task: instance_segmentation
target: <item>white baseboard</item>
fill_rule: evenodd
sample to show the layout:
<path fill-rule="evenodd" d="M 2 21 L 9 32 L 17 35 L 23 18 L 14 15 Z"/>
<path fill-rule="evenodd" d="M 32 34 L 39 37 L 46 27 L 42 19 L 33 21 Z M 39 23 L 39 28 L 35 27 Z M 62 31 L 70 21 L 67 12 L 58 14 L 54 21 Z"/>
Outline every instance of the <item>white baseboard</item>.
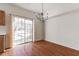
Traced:
<path fill-rule="evenodd" d="M 79 51 L 79 49 L 69 46 L 65 45 L 61 43 L 56 42 L 54 41 L 46 40 L 46 41 L 57 44 L 68 48 L 73 49 Z"/>
<path fill-rule="evenodd" d="M 43 39 L 38 39 L 34 40 L 34 42 L 42 40 L 45 40 Z"/>

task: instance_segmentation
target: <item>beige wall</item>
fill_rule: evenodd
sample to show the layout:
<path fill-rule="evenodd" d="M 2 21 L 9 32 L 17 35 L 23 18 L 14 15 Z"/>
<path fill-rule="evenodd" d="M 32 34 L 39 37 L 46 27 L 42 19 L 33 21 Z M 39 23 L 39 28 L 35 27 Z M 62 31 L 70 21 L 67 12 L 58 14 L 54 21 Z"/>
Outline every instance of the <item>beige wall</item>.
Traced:
<path fill-rule="evenodd" d="M 2 4 L 1 2 L 0 6 L 0 10 L 4 10 L 6 14 L 6 22 L 7 30 L 9 30 L 10 28 L 9 29 L 10 22 L 9 24 L 10 20 L 10 17 L 9 19 L 10 15 L 8 14 L 12 14 L 25 17 L 32 18 L 34 21 L 34 40 L 39 40 L 43 39 L 43 23 L 35 18 L 34 13 L 35 12 L 29 11 L 24 9 L 13 5 L 7 4 Z M 7 32 L 8 32 L 9 31 L 7 31 Z M 6 44 L 7 46 L 7 43 Z"/>
<path fill-rule="evenodd" d="M 35 39 L 40 40 L 40 39 L 44 39 L 44 25 L 42 21 L 36 20 L 35 21 Z M 35 19 L 36 19 L 36 18 L 35 17 Z"/>

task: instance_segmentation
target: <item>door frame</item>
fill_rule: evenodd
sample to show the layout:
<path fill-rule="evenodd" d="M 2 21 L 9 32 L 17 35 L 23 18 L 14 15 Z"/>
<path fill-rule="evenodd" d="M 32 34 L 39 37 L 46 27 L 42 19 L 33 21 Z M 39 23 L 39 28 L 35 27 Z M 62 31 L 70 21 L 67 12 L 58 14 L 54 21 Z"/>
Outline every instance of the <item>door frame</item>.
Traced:
<path fill-rule="evenodd" d="M 28 41 L 30 42 L 34 42 L 34 20 L 31 18 L 20 16 L 15 15 L 11 15 L 11 21 L 12 19 L 11 24 L 12 31 L 11 29 L 12 35 L 12 40 L 10 41 L 13 41 L 13 32 L 12 33 L 13 29 L 13 23 L 12 20 L 13 22 L 13 17 L 18 17 L 30 20 L 32 21 L 32 41 Z M 27 43 L 28 42 L 25 42 L 21 44 Z M 12 43 L 12 48 L 13 46 L 13 42 Z"/>

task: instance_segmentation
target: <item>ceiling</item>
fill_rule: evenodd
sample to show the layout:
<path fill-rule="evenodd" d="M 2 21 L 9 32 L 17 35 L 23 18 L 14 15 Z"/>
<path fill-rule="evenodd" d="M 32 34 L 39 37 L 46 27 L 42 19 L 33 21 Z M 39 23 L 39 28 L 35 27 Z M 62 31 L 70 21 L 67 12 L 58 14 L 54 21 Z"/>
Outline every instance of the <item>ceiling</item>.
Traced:
<path fill-rule="evenodd" d="M 48 15 L 50 16 L 54 16 L 67 12 L 71 11 L 75 9 L 78 9 L 79 7 L 79 3 L 44 3 L 43 5 L 44 9 L 43 7 L 45 15 L 48 11 Z M 40 3 L 14 3 L 13 5 L 19 6 L 19 7 L 30 10 L 36 12 L 41 13 L 42 9 L 41 11 L 42 7 L 42 4 Z"/>

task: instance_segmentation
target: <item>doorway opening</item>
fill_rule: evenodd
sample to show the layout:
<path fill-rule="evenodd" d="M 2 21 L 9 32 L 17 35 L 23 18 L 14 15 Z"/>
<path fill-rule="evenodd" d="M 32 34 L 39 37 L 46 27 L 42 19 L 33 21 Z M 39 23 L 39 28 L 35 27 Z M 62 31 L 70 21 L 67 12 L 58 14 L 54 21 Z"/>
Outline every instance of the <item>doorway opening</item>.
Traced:
<path fill-rule="evenodd" d="M 19 44 L 25 43 L 28 42 L 33 41 L 33 20 L 31 19 L 21 17 L 15 16 L 13 16 L 12 21 L 12 27 L 13 37 L 12 35 L 13 39 L 13 47 Z"/>

